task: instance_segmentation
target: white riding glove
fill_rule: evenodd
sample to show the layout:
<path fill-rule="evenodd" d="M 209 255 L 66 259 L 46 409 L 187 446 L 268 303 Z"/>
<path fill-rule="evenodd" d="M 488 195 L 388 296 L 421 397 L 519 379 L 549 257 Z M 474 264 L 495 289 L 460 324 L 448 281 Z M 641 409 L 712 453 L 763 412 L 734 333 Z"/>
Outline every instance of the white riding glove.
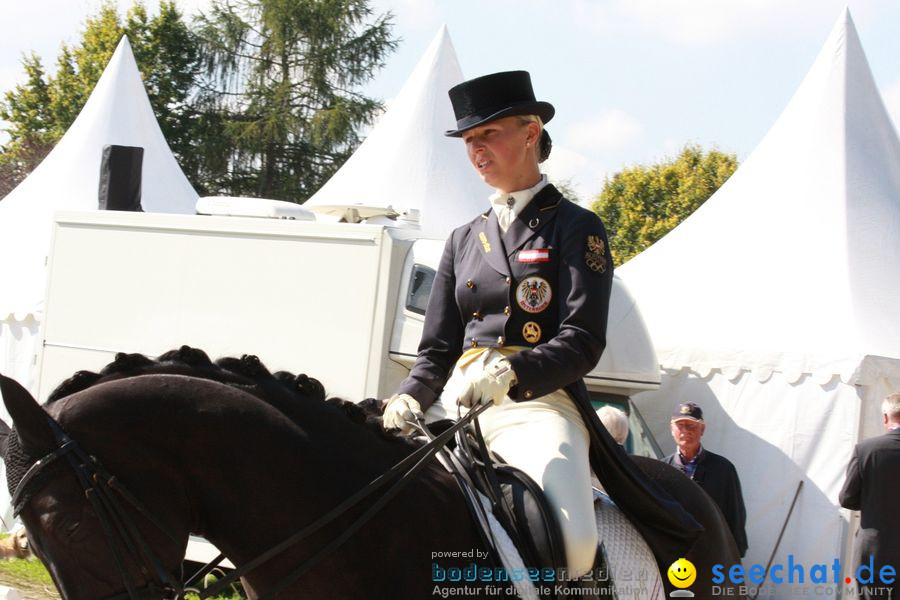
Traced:
<path fill-rule="evenodd" d="M 414 398 L 407 394 L 401 394 L 393 396 L 388 400 L 383 413 L 383 424 L 385 428 L 398 428 L 406 434 L 414 428 L 406 422 L 409 421 L 414 421 L 416 416 L 423 417 L 421 406 Z"/>
<path fill-rule="evenodd" d="M 483 372 L 468 383 L 459 397 L 458 404 L 467 408 L 478 405 L 492 403 L 498 406 L 517 380 L 516 376 L 508 360 L 500 358 L 487 365 Z"/>

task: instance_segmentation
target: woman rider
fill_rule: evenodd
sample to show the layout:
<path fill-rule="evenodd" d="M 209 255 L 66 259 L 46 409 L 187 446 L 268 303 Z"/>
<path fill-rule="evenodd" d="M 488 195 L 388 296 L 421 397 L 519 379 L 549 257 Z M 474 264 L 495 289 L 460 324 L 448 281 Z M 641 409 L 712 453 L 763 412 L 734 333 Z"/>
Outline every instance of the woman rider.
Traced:
<path fill-rule="evenodd" d="M 493 405 L 478 418 L 488 448 L 529 475 L 543 489 L 562 530 L 569 570 L 584 573 L 593 566 L 597 540 L 591 485 L 591 464 L 612 495 L 625 512 L 664 532 L 661 540 L 647 539 L 667 556 L 657 556 L 666 567 L 684 554 L 696 532 L 696 523 L 634 469 L 597 419 L 582 379 L 597 363 L 604 348 L 613 267 L 603 224 L 595 214 L 565 199 L 538 169 L 550 153 L 550 137 L 542 127 L 555 115 L 553 105 L 535 99 L 529 74 L 523 70 L 486 75 L 453 87 L 449 92 L 458 126 L 445 135 L 463 138 L 470 161 L 483 180 L 497 191 L 490 197 L 491 209 L 453 232 L 446 244 L 430 296 L 418 357 L 409 375 L 385 405 L 384 426 L 405 429 L 413 413 L 424 411 L 428 421 L 457 415 L 457 403 L 464 409 L 486 402 Z"/>

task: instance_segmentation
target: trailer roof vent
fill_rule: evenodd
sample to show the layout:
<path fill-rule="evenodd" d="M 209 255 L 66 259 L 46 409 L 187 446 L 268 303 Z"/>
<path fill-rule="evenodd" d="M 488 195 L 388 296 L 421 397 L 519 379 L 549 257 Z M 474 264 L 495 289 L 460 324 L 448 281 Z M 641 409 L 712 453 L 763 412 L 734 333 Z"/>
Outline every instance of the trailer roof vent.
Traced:
<path fill-rule="evenodd" d="M 202 197 L 198 199 L 195 209 L 198 214 L 225 216 L 237 216 L 312 221 L 316 220 L 314 213 L 300 205 L 291 202 L 268 199 L 237 197 L 214 196 L 216 197 Z"/>

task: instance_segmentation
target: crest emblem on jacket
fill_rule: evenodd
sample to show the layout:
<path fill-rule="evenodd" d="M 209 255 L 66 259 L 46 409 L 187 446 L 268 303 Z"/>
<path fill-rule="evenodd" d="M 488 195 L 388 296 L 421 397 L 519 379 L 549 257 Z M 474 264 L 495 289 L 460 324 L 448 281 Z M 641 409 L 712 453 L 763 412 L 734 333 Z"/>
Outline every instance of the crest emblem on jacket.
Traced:
<path fill-rule="evenodd" d="M 607 266 L 606 250 L 605 243 L 601 237 L 593 235 L 587 236 L 585 259 L 587 266 L 593 271 L 601 273 L 605 273 Z"/>
<path fill-rule="evenodd" d="M 532 314 L 541 312 L 548 307 L 552 298 L 552 291 L 549 283 L 544 279 L 540 277 L 528 277 L 519 284 L 516 291 L 517 302 L 520 308 Z"/>

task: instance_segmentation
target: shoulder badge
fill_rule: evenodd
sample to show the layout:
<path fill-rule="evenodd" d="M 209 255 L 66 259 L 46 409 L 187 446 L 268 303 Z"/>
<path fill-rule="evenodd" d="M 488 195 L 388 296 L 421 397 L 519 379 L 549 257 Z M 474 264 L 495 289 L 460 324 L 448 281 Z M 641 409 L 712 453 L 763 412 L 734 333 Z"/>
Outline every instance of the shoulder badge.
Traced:
<path fill-rule="evenodd" d="M 605 273 L 608 261 L 606 255 L 606 248 L 603 240 L 600 236 L 592 235 L 587 236 L 585 260 L 589 268 L 596 272 Z"/>

